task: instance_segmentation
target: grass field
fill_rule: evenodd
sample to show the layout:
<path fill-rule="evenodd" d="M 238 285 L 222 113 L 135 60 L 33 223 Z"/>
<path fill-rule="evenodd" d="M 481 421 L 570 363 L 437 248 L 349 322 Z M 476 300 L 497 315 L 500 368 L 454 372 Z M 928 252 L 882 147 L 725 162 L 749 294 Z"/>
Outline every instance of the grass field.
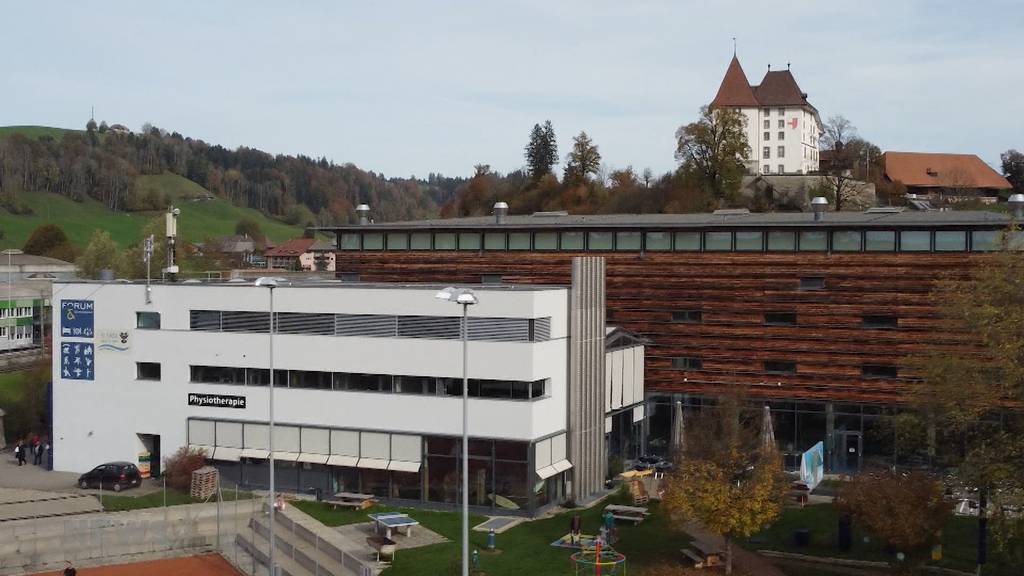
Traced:
<path fill-rule="evenodd" d="M 599 505 L 587 510 L 567 512 L 550 518 L 523 523 L 497 536 L 497 544 L 500 554 L 485 554 L 487 534 L 470 531 L 470 547 L 480 551 L 480 568 L 489 576 L 553 575 L 572 574 L 569 558 L 573 550 L 549 546 L 551 542 L 568 533 L 570 518 L 577 513 L 581 515 L 584 534 L 597 533 L 604 505 Z M 402 551 L 397 555 L 394 565 L 384 572 L 384 576 L 402 576 L 426 574 L 448 574 L 451 566 L 460 556 L 461 516 L 455 512 L 438 512 L 418 510 L 404 510 L 427 528 L 449 538 L 449 542 Z M 626 555 L 628 573 L 633 573 L 637 568 L 663 562 L 679 562 L 679 551 L 690 539 L 687 535 L 669 527 L 665 517 L 654 503 L 651 516 L 639 526 L 619 524 L 620 540 L 614 548 Z M 297 502 L 296 506 L 328 525 L 335 525 L 366 521 L 366 511 L 333 511 L 325 505 L 313 502 Z M 471 526 L 483 521 L 484 517 L 472 516 Z M 607 502 L 618 502 L 617 496 Z"/>
<path fill-rule="evenodd" d="M 17 133 L 33 139 L 37 139 L 42 136 L 50 136 L 57 140 L 61 139 L 66 132 L 77 131 L 77 130 L 40 126 L 4 126 L 0 128 L 0 138 L 1 138 Z"/>
<path fill-rule="evenodd" d="M 885 551 L 880 543 L 873 539 L 868 542 L 863 541 L 865 534 L 854 526 L 851 550 L 843 552 L 835 547 L 838 522 L 838 513 L 832 504 L 819 504 L 801 508 L 787 508 L 780 519 L 765 531 L 755 536 L 752 542 L 745 542 L 745 547 L 752 549 L 767 549 L 809 555 L 848 558 L 877 561 L 893 561 L 893 556 Z M 977 538 L 977 519 L 952 515 L 943 532 L 943 559 L 938 565 L 948 568 L 965 571 L 974 570 Z M 1019 569 L 990 547 L 989 558 L 985 573 L 994 576 L 1020 575 Z M 793 532 L 798 529 L 808 529 L 810 533 L 810 545 L 806 547 L 795 547 L 793 540 Z"/>

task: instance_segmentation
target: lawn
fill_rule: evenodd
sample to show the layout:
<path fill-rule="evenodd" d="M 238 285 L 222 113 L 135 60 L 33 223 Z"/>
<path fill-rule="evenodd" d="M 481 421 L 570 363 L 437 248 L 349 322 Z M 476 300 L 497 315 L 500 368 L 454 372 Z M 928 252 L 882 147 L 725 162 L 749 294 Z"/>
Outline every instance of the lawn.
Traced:
<path fill-rule="evenodd" d="M 488 576 L 561 575 L 573 573 L 569 560 L 572 550 L 552 547 L 550 543 L 567 533 L 572 515 L 578 513 L 582 516 L 584 533 L 592 534 L 597 532 L 604 504 L 585 510 L 567 512 L 550 518 L 523 523 L 497 536 L 497 546 L 501 553 L 492 555 L 485 553 L 487 534 L 470 531 L 470 547 L 481 551 L 480 567 Z M 424 526 L 448 538 L 449 542 L 399 552 L 393 566 L 384 572 L 384 576 L 399 576 L 429 574 L 448 574 L 453 562 L 457 561 L 460 551 L 461 516 L 455 512 L 436 512 L 416 509 L 406 511 Z M 669 528 L 665 516 L 661 514 L 656 503 L 652 503 L 650 518 L 638 526 L 618 525 L 620 539 L 615 548 L 626 555 L 629 573 L 642 566 L 665 562 L 679 562 L 679 551 L 690 539 L 686 534 Z M 328 525 L 336 525 L 366 521 L 366 511 L 331 511 L 324 503 L 300 502 L 295 505 Z M 484 516 L 472 516 L 471 526 L 483 522 Z M 617 496 L 605 503 L 619 502 Z"/>
<path fill-rule="evenodd" d="M 767 549 L 809 555 L 848 558 L 877 561 L 893 561 L 892 555 L 885 552 L 881 544 L 871 538 L 869 542 L 864 541 L 865 534 L 854 526 L 851 550 L 843 552 L 835 547 L 838 521 L 838 513 L 832 504 L 819 504 L 798 508 L 787 508 L 780 519 L 767 529 L 743 545 L 750 549 Z M 976 551 L 977 533 L 977 519 L 952 515 L 943 533 L 943 559 L 938 565 L 964 571 L 973 571 Z M 1020 575 L 1019 568 L 1012 566 L 1007 560 L 992 549 L 990 543 L 989 558 L 985 573 L 994 576 Z M 810 545 L 806 547 L 796 547 L 793 542 L 793 530 L 807 528 L 810 532 Z"/>
<path fill-rule="evenodd" d="M 4 126 L 0 128 L 0 139 L 15 133 L 21 134 L 31 139 L 38 139 L 42 136 L 49 136 L 57 140 L 63 139 L 64 133 L 79 130 L 40 126 Z"/>
<path fill-rule="evenodd" d="M 101 500 L 104 510 L 109 511 L 124 511 L 160 507 L 164 506 L 164 493 L 160 491 L 140 496 L 132 496 L 129 491 L 116 494 L 109 492 L 103 492 Z M 166 496 L 166 502 L 167 506 L 198 503 L 203 501 L 193 499 L 188 493 L 176 490 L 168 489 Z M 222 501 L 235 501 L 235 490 L 223 490 L 222 495 Z M 238 500 L 247 500 L 252 498 L 252 493 L 241 491 L 237 493 Z"/>
<path fill-rule="evenodd" d="M 24 375 L 24 371 L 15 371 L 11 372 L 0 373 L 0 408 L 9 409 L 21 396 L 20 382 Z"/>

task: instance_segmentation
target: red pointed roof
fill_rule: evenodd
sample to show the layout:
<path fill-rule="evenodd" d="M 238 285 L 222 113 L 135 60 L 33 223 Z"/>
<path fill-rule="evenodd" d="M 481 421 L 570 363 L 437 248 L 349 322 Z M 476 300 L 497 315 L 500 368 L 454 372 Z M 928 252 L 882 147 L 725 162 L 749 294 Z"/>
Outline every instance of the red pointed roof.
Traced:
<path fill-rule="evenodd" d="M 730 106 L 757 107 L 759 103 L 735 54 L 731 61 L 715 98 L 711 103 L 711 107 L 726 107 Z"/>

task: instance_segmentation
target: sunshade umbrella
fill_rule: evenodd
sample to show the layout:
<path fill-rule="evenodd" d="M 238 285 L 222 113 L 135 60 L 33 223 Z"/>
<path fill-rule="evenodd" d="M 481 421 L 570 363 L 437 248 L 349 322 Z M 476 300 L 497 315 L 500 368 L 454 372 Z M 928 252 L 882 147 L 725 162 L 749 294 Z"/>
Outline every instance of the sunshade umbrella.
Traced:
<path fill-rule="evenodd" d="M 675 453 L 680 457 L 685 449 L 685 430 L 682 401 L 676 401 L 675 412 L 673 420 L 673 429 L 672 440 L 674 444 Z"/>
<path fill-rule="evenodd" d="M 766 452 L 774 452 L 777 448 L 773 427 L 770 406 L 764 405 L 763 416 L 761 430 L 761 443 L 762 449 Z"/>

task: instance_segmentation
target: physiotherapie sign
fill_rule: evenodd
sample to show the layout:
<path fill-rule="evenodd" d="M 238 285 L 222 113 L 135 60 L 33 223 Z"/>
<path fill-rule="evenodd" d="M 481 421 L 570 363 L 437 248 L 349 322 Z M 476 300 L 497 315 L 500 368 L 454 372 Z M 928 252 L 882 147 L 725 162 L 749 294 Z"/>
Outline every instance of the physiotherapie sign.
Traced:
<path fill-rule="evenodd" d="M 246 409 L 246 397 L 242 396 L 209 394 L 188 393 L 188 405 L 192 406 Z"/>

